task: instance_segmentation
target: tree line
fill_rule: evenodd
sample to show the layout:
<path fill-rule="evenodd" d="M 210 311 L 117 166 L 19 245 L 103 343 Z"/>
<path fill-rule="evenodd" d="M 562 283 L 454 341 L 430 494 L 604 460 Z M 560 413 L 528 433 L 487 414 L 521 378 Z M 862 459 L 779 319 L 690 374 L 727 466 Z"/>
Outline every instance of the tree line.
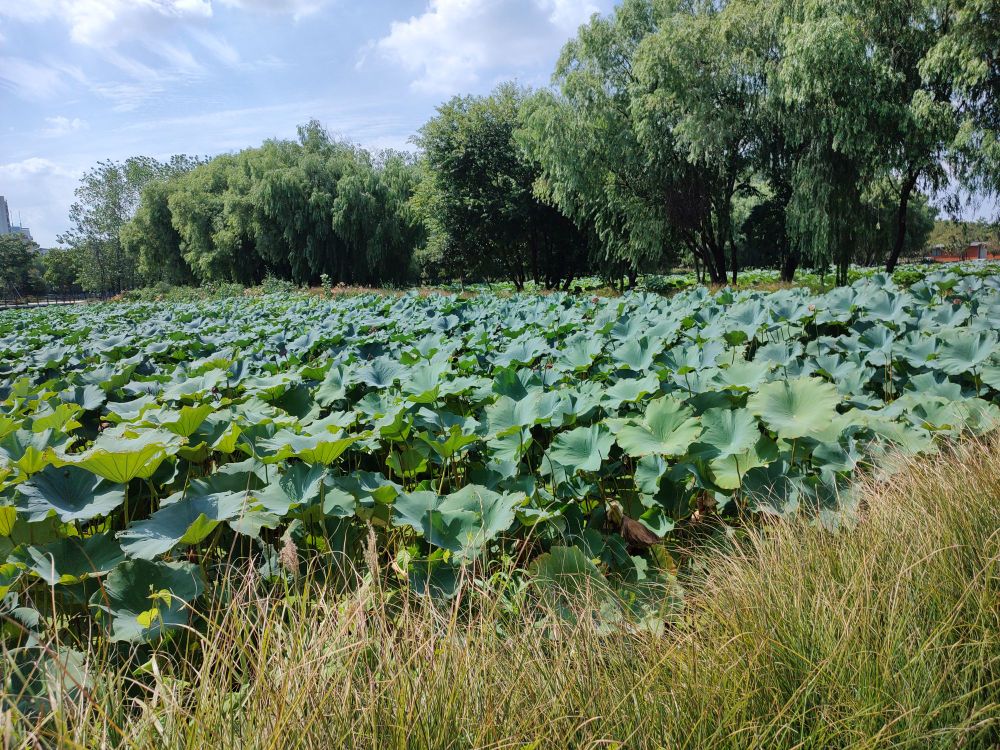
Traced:
<path fill-rule="evenodd" d="M 276 140 L 209 160 L 180 156 L 164 162 L 143 158 L 101 163 L 83 177 L 70 216 L 72 229 L 60 238 L 75 282 L 89 289 L 127 288 L 146 283 L 258 282 L 271 275 L 298 283 L 401 284 L 416 281 L 507 279 L 519 287 L 530 279 L 550 287 L 566 286 L 583 273 L 633 281 L 637 274 L 685 264 L 712 282 L 736 281 L 743 267 L 778 267 L 789 281 L 800 265 L 834 270 L 842 282 L 851 263 L 884 264 L 887 270 L 921 250 L 934 226 L 935 207 L 962 194 L 1000 194 L 1000 13 L 990 0 L 626 0 L 607 16 L 595 16 L 564 46 L 549 87 L 537 91 L 506 83 L 487 96 L 458 96 L 443 104 L 413 139 L 417 153 L 373 152 L 331 137 L 317 121 L 300 127 L 297 140 Z"/>

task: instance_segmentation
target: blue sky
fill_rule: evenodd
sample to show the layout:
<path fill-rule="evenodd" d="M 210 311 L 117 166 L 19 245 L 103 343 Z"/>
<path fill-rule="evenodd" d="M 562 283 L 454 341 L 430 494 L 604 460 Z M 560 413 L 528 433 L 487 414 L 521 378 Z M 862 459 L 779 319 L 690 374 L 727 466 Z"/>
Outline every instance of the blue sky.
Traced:
<path fill-rule="evenodd" d="M 79 173 L 100 160 L 143 154 L 162 158 L 174 153 L 208 155 L 255 145 L 270 137 L 294 137 L 296 126 L 315 116 L 334 133 L 367 146 L 405 148 L 409 138 L 442 101 L 457 93 L 482 93 L 510 77 L 529 85 L 545 85 L 563 43 L 593 12 L 609 12 L 614 0 L 255 0 L 0 0 L 0 194 L 7 197 L 15 222 L 19 216 L 42 245 L 54 245 L 56 235 L 67 228 L 67 213 Z"/>

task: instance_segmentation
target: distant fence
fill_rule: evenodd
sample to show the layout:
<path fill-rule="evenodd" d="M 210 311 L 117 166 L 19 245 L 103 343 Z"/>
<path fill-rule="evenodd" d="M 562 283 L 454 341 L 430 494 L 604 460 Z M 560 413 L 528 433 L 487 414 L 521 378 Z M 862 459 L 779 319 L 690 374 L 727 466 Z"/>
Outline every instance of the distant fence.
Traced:
<path fill-rule="evenodd" d="M 27 295 L 0 296 L 0 309 L 23 308 L 28 308 L 59 305 L 68 305 L 83 302 L 107 299 L 112 295 L 106 293 L 69 293 L 65 294 Z"/>

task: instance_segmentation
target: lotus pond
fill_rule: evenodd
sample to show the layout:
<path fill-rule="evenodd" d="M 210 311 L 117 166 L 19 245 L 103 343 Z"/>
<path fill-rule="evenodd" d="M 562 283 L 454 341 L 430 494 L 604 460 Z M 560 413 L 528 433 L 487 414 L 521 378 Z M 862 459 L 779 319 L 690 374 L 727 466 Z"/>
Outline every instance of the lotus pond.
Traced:
<path fill-rule="evenodd" d="M 849 522 L 855 510 L 850 480 L 858 469 L 888 471 L 887 452 L 934 452 L 945 439 L 991 431 L 1000 420 L 1000 278 L 934 273 L 905 290 L 881 274 L 819 296 L 797 288 L 773 293 L 691 290 L 667 298 L 645 292 L 611 299 L 559 294 L 540 296 L 367 295 L 329 299 L 290 295 L 165 305 L 115 303 L 0 313 L 0 622 L 7 647 L 27 649 L 57 632 L 124 645 L 175 637 L 229 566 L 256 569 L 262 585 L 288 584 L 305 560 L 360 561 L 372 538 L 401 589 L 448 598 L 461 576 L 504 560 L 528 577 L 578 572 L 617 591 L 622 608 L 639 603 L 644 583 L 673 581 L 677 540 L 699 526 L 723 531 L 748 516 L 808 513 L 826 525 Z"/>

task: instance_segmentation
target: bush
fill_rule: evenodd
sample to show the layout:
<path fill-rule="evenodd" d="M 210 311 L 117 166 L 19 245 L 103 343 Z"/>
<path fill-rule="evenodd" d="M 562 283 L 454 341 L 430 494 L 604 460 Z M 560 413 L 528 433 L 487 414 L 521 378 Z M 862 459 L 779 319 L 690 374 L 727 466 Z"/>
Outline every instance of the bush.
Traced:
<path fill-rule="evenodd" d="M 153 286 L 126 291 L 119 296 L 121 300 L 129 302 L 193 302 L 208 299 L 218 299 L 242 296 L 246 290 L 240 284 L 220 282 L 210 283 L 200 287 L 180 286 L 175 286 L 165 282 L 160 282 Z"/>
<path fill-rule="evenodd" d="M 261 288 L 264 294 L 287 294 L 297 291 L 296 285 L 290 281 L 272 276 L 268 275 L 261 284 Z"/>

